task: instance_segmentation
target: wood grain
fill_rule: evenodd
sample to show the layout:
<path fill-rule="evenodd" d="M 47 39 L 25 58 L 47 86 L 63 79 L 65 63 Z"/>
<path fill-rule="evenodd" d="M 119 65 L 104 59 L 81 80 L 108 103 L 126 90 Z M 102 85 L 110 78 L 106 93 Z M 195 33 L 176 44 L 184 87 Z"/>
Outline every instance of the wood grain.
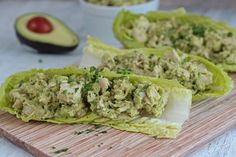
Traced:
<path fill-rule="evenodd" d="M 223 97 L 215 99 L 208 99 L 198 103 L 194 104 L 191 113 L 190 120 L 184 124 L 183 129 L 178 138 L 173 140 L 165 139 L 157 140 L 148 136 L 140 134 L 124 132 L 107 127 L 102 127 L 95 130 L 93 125 L 60 125 L 38 122 L 25 123 L 17 119 L 13 116 L 7 113 L 0 112 L 0 134 L 14 143 L 20 146 L 31 153 L 36 156 L 45 157 L 55 156 L 60 157 L 64 156 L 71 157 L 90 157 L 94 156 L 99 157 L 117 156 L 133 157 L 134 156 L 138 157 L 147 156 L 157 156 L 164 157 L 168 156 L 179 157 L 186 156 L 197 149 L 236 125 L 236 87 L 231 93 Z M 84 131 L 88 129 L 92 129 L 96 131 L 84 133 L 75 136 L 75 132 Z M 54 152 L 68 147 L 68 151 L 56 154 Z M 236 75 L 232 75 L 232 77 L 236 82 Z"/>

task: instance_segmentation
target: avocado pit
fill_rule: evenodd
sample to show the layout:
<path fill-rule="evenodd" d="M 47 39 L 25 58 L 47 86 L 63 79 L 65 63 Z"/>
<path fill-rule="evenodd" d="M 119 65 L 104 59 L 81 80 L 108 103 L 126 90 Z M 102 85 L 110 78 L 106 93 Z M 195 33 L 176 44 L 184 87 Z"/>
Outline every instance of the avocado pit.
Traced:
<path fill-rule="evenodd" d="M 37 16 L 39 17 L 34 17 L 29 20 L 27 24 L 27 28 L 31 31 L 37 33 L 50 33 L 53 29 L 53 27 L 49 20 L 48 21 L 45 17 Z"/>

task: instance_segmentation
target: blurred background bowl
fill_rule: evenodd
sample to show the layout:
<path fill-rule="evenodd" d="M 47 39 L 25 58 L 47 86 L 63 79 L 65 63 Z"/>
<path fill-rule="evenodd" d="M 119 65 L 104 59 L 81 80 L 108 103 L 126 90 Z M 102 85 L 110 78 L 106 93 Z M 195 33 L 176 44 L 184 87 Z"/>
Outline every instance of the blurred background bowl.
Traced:
<path fill-rule="evenodd" d="M 106 43 L 118 45 L 119 42 L 117 41 L 113 35 L 112 28 L 113 23 L 114 19 L 119 11 L 123 10 L 121 9 L 129 10 L 135 13 L 145 13 L 149 11 L 157 10 L 159 6 L 159 0 L 151 0 L 148 2 L 141 4 L 129 6 L 105 6 L 93 4 L 90 3 L 85 0 L 79 0 L 80 4 L 80 8 L 82 12 L 83 16 L 82 28 L 83 28 L 84 35 L 89 35 L 94 36 L 106 42 Z"/>

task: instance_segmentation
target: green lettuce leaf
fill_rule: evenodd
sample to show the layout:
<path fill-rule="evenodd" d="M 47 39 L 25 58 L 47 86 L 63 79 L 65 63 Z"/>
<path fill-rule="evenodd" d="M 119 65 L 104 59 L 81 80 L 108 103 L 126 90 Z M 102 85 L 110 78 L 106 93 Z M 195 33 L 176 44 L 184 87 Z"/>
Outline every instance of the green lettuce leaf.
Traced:
<path fill-rule="evenodd" d="M 236 34 L 236 29 L 223 22 L 216 21 L 212 19 L 209 17 L 196 15 L 189 13 L 188 13 L 182 8 L 179 9 L 171 11 L 155 11 L 149 12 L 145 14 L 133 14 L 129 11 L 122 10 L 117 16 L 113 24 L 113 31 L 116 38 L 123 44 L 125 48 L 143 48 L 145 47 L 144 43 L 137 42 L 137 41 L 132 38 L 127 36 L 124 32 L 122 28 L 122 26 L 126 25 L 126 24 L 131 22 L 135 19 L 141 16 L 145 16 L 147 18 L 151 21 L 162 20 L 174 18 L 183 23 L 196 24 L 205 25 L 203 26 L 208 27 L 220 30 L 226 30 L 235 34 Z M 222 68 L 226 71 L 232 72 L 236 72 L 236 65 L 228 64 L 218 64 L 218 66 Z"/>
<path fill-rule="evenodd" d="M 186 15 L 186 11 L 182 8 L 176 10 L 167 12 L 165 11 L 160 11 L 150 12 L 146 14 L 133 14 L 129 11 L 127 11 L 123 10 L 119 12 L 114 21 L 113 26 L 113 31 L 116 38 L 123 44 L 125 48 L 143 48 L 145 47 L 144 43 L 140 43 L 134 40 L 133 38 L 126 36 L 122 28 L 122 26 L 127 24 L 139 17 L 142 16 L 144 16 L 153 21 L 159 19 L 167 19 L 170 17 L 180 17 Z"/>
<path fill-rule="evenodd" d="M 190 90 L 186 89 L 175 81 L 163 80 L 148 77 L 133 75 L 128 76 L 129 80 L 135 82 L 148 82 L 153 83 L 164 88 L 168 93 L 169 91 L 169 96 L 166 108 L 161 118 L 147 117 L 137 117 L 136 119 L 127 121 L 113 120 L 99 116 L 94 113 L 88 112 L 84 117 L 80 118 L 57 118 L 41 120 L 42 119 L 29 119 L 16 112 L 12 107 L 9 97 L 9 93 L 13 88 L 14 86 L 18 84 L 22 81 L 28 80 L 34 74 L 39 72 L 44 73 L 50 76 L 57 75 L 64 75 L 79 74 L 83 75 L 89 72 L 85 69 L 79 69 L 75 67 L 65 67 L 67 68 L 42 70 L 43 69 L 34 69 L 30 71 L 20 72 L 13 75 L 6 79 L 0 88 L 0 110 L 16 115 L 16 117 L 26 122 L 31 120 L 42 121 L 59 124 L 72 124 L 76 123 L 91 124 L 99 124 L 112 127 L 117 129 L 122 130 L 141 133 L 145 134 L 159 138 L 175 138 L 180 131 L 183 123 L 188 119 L 191 105 L 192 94 Z M 114 73 L 107 71 L 103 71 L 99 74 L 108 78 L 114 78 L 123 76 L 124 75 Z"/>
<path fill-rule="evenodd" d="M 193 101 L 198 101 L 207 98 L 212 97 L 216 97 L 221 96 L 228 93 L 232 90 L 233 86 L 233 82 L 229 76 L 219 67 L 215 65 L 209 61 L 201 57 L 193 55 L 186 54 L 189 58 L 205 65 L 209 71 L 211 71 L 213 75 L 213 82 L 211 86 L 210 85 L 210 90 L 204 91 L 205 92 L 200 92 L 195 95 L 193 95 Z M 161 47 L 153 49 L 151 48 L 128 49 L 119 49 L 105 44 L 97 39 L 92 37 L 88 37 L 87 43 L 84 49 L 84 53 L 94 54 L 96 57 L 100 58 L 104 55 L 107 54 L 112 56 L 119 55 L 123 55 L 129 53 L 134 53 L 137 51 L 141 52 L 147 55 L 153 54 L 160 57 L 164 56 L 167 52 L 173 51 L 173 48 L 167 47 Z M 183 53 L 179 51 L 180 55 Z"/>

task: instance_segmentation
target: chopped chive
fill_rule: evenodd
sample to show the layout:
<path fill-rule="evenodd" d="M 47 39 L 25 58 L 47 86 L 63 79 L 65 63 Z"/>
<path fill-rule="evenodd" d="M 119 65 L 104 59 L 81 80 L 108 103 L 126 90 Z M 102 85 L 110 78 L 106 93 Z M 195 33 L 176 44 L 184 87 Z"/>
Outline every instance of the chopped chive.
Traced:
<path fill-rule="evenodd" d="M 75 130 L 74 135 L 79 135 L 84 134 L 82 133 L 88 134 L 92 132 L 97 132 L 95 135 L 95 136 L 99 136 L 99 134 L 104 134 L 108 132 L 105 130 L 103 131 L 95 130 L 102 127 L 102 125 L 96 125 L 98 124 L 94 125 L 94 128 L 90 128 L 82 131 L 76 131 Z"/>
<path fill-rule="evenodd" d="M 96 71 L 98 69 L 94 66 L 91 66 L 90 68 L 90 72 Z"/>
<path fill-rule="evenodd" d="M 87 134 L 94 131 L 93 129 L 89 129 L 85 130 L 85 133 Z"/>
<path fill-rule="evenodd" d="M 199 37 L 204 37 L 206 29 L 204 26 L 198 25 L 193 25 L 192 30 L 194 35 L 198 36 Z"/>
<path fill-rule="evenodd" d="M 67 92 L 67 90 L 64 90 L 62 93 L 65 95 Z"/>
<path fill-rule="evenodd" d="M 58 150 L 54 152 L 54 154 L 58 154 L 66 152 L 70 149 L 68 148 L 65 148 Z"/>
<path fill-rule="evenodd" d="M 87 129 L 85 130 L 77 132 L 77 131 L 73 134 L 77 135 L 84 134 L 82 133 L 89 134 L 91 132 L 96 131 L 93 129 Z"/>
<path fill-rule="evenodd" d="M 232 32 L 228 32 L 227 36 L 230 37 L 234 36 L 233 35 L 233 33 Z"/>
<path fill-rule="evenodd" d="M 79 135 L 83 133 L 83 131 L 77 132 L 77 131 L 73 134 L 78 135 Z"/>
<path fill-rule="evenodd" d="M 94 126 L 95 129 L 98 129 L 102 127 L 102 125 L 96 124 Z"/>
<path fill-rule="evenodd" d="M 102 132 L 98 132 L 104 134 L 108 132 L 106 131 L 100 131 Z"/>

